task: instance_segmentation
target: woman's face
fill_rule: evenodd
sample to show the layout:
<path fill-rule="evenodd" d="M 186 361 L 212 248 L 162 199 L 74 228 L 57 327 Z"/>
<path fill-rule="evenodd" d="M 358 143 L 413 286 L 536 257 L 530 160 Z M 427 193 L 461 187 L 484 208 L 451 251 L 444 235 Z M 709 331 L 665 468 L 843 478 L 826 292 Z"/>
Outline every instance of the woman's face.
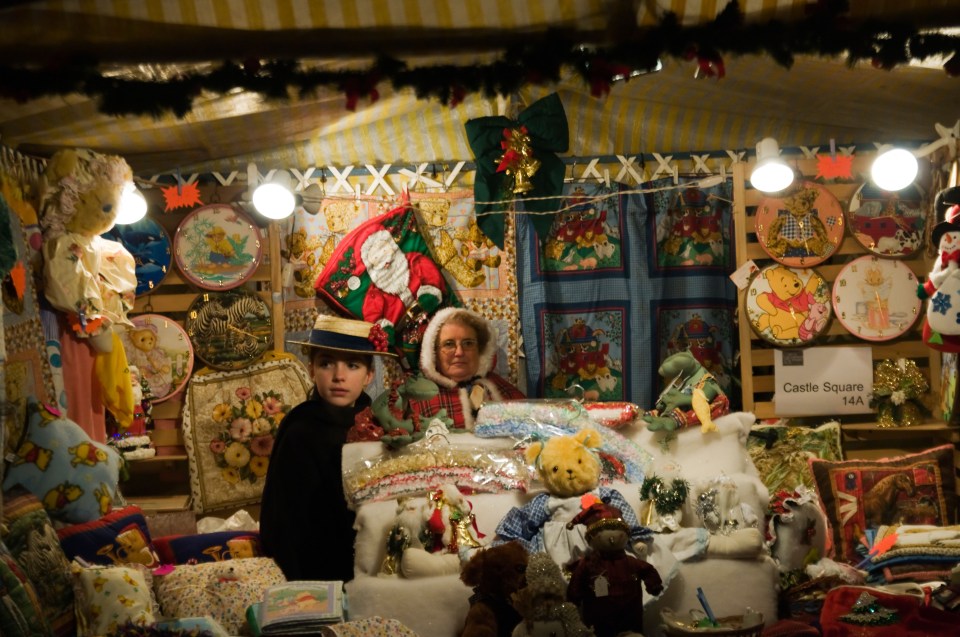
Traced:
<path fill-rule="evenodd" d="M 326 401 L 332 405 L 340 407 L 352 406 L 363 391 L 366 385 L 370 383 L 374 374 L 373 370 L 363 361 L 349 355 L 324 351 L 314 356 L 311 362 L 311 373 L 319 395 Z"/>
<path fill-rule="evenodd" d="M 467 380 L 475 376 L 479 368 L 480 360 L 480 354 L 476 331 L 471 327 L 455 323 L 447 323 L 442 325 L 438 335 L 437 348 L 438 371 L 443 375 L 458 382 Z"/>

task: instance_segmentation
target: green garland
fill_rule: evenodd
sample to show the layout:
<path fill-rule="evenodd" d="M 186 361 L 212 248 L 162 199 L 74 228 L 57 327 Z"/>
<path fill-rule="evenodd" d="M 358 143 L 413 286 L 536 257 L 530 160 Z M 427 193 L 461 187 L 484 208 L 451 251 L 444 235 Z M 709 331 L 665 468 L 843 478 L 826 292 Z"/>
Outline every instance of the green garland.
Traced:
<path fill-rule="evenodd" d="M 150 115 L 157 118 L 168 112 L 182 118 L 192 110 L 194 100 L 204 91 L 219 94 L 238 89 L 285 101 L 293 91 L 304 97 L 325 86 L 345 92 L 347 109 L 354 109 L 360 98 L 378 99 L 377 84 L 387 80 L 396 89 L 412 88 L 420 99 L 434 98 L 453 107 L 469 94 L 510 95 L 526 85 L 558 83 L 563 68 L 572 68 L 589 86 L 593 96 L 603 97 L 615 80 L 655 68 L 657 61 L 667 56 L 697 62 L 699 75 L 724 77 L 723 55 L 766 54 L 788 69 L 798 54 L 836 57 L 845 54 L 850 66 L 867 59 L 878 68 L 891 69 L 914 58 L 949 57 L 943 68 L 950 76 L 960 76 L 960 37 L 921 32 L 906 23 L 868 20 L 856 24 L 844 17 L 850 8 L 847 0 L 819 0 L 804 19 L 787 23 L 777 19 L 747 24 L 737 2 L 732 0 L 710 23 L 684 27 L 674 12 L 666 12 L 655 27 L 638 27 L 627 21 L 603 36 L 607 42 L 601 46 L 590 43 L 598 38 L 597 32 L 549 31 L 531 38 L 521 46 L 511 46 L 489 64 L 409 66 L 396 58 L 383 56 L 367 69 L 335 72 L 310 69 L 293 60 L 252 60 L 242 64 L 228 61 L 210 71 L 187 73 L 172 79 L 148 81 L 103 75 L 95 61 L 71 61 L 56 68 L 38 68 L 25 65 L 0 65 L 0 96 L 23 102 L 47 96 L 81 94 L 98 100 L 100 112 L 111 115 Z"/>
<path fill-rule="evenodd" d="M 681 507 L 688 497 L 689 489 L 689 483 L 681 478 L 674 478 L 669 489 L 667 489 L 662 479 L 654 474 L 644 479 L 640 489 L 640 496 L 642 500 L 652 500 L 656 511 L 660 515 L 666 515 L 672 513 Z"/>

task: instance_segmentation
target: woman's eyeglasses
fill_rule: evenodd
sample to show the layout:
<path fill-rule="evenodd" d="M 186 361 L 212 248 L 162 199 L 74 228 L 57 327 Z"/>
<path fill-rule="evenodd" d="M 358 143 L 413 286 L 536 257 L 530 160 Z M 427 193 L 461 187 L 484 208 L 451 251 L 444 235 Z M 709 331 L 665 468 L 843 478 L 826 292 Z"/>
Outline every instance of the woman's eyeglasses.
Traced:
<path fill-rule="evenodd" d="M 478 341 L 475 339 L 465 339 L 458 341 L 452 339 L 443 341 L 440 344 L 440 351 L 446 353 L 454 353 L 459 346 L 465 352 L 477 350 L 478 346 Z"/>

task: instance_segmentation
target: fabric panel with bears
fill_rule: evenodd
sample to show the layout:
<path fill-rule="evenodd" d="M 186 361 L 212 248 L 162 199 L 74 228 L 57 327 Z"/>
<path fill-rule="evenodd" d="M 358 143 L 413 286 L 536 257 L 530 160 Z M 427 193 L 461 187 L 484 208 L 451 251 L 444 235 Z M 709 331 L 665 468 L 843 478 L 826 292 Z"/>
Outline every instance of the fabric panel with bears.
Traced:
<path fill-rule="evenodd" d="M 859 539 L 866 529 L 893 523 L 947 525 L 956 523 L 956 482 L 954 478 L 954 446 L 946 444 L 919 453 L 890 459 L 833 461 L 811 459 L 810 464 L 816 484 L 816 490 L 831 527 L 837 560 L 852 563 L 859 563 L 864 556 L 858 550 Z"/>
<path fill-rule="evenodd" d="M 68 637 L 75 632 L 74 597 L 68 562 L 50 518 L 40 502 L 35 496 L 19 484 L 3 493 L 3 513 L 2 540 L 34 587 L 48 624 L 56 637 Z"/>

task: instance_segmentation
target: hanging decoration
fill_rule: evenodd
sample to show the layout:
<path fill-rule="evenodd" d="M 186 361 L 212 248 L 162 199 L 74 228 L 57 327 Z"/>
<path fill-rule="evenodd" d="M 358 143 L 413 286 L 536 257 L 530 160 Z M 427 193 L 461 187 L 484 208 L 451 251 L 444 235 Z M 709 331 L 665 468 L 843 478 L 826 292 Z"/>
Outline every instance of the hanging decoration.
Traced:
<path fill-rule="evenodd" d="M 874 385 L 869 405 L 878 411 L 878 426 L 883 427 L 903 427 L 916 425 L 921 423 L 926 410 L 920 398 L 929 390 L 929 384 L 914 360 L 900 358 L 895 361 L 887 359 L 878 363 L 874 371 Z"/>
<path fill-rule="evenodd" d="M 453 107 L 470 94 L 507 96 L 526 85 L 556 83 L 565 67 L 572 70 L 586 82 L 595 98 L 605 95 L 614 81 L 653 69 L 662 58 L 669 57 L 696 63 L 695 76 L 721 79 L 725 74 L 723 55 L 769 54 L 779 65 L 790 69 L 796 55 L 845 56 L 850 66 L 866 60 L 879 69 L 892 69 L 913 59 L 944 58 L 943 70 L 951 77 L 960 76 L 960 36 L 920 30 L 898 22 L 875 20 L 858 23 L 848 19 L 848 0 L 822 0 L 807 4 L 803 18 L 789 23 L 776 19 L 746 22 L 738 2 L 731 0 L 712 22 L 683 26 L 675 12 L 664 12 L 657 25 L 627 29 L 613 42 L 597 43 L 597 32 L 548 30 L 539 37 L 532 36 L 521 46 L 510 46 L 488 63 L 409 66 L 399 59 L 383 56 L 367 68 L 338 71 L 309 67 L 291 59 L 228 61 L 209 70 L 189 72 L 152 81 L 125 77 L 101 70 L 94 61 L 59 60 L 56 66 L 37 67 L 24 64 L 0 64 L 0 96 L 23 102 L 47 96 L 79 94 L 98 99 L 100 112 L 110 115 L 150 115 L 156 118 L 168 113 L 184 118 L 200 95 L 223 94 L 241 89 L 272 99 L 298 99 L 324 86 L 344 92 L 346 109 L 354 110 L 362 97 L 376 102 L 379 82 L 388 82 L 396 89 L 412 88 L 421 99 L 433 98 Z"/>
<path fill-rule="evenodd" d="M 834 153 L 829 155 L 821 154 L 817 154 L 817 173 L 815 178 L 834 179 L 852 179 L 852 164 L 854 157 L 853 155 L 843 155 Z"/>
<path fill-rule="evenodd" d="M 198 185 L 195 183 L 178 183 L 161 189 L 165 200 L 165 212 L 169 212 L 181 208 L 190 208 L 203 205 Z"/>
<path fill-rule="evenodd" d="M 562 203 L 561 199 L 540 199 L 560 195 L 563 185 L 565 166 L 556 153 L 568 151 L 569 133 L 565 111 L 558 95 L 553 93 L 531 104 L 515 121 L 502 116 L 489 116 L 468 120 L 465 125 L 469 144 L 476 158 L 477 165 L 474 189 L 476 202 L 477 222 L 484 234 L 500 248 L 504 247 L 504 224 L 503 203 L 482 203 L 509 200 L 518 195 L 529 197 L 523 203 L 525 211 L 537 213 L 555 212 Z M 539 236 L 545 236 L 553 221 L 553 215 L 536 214 L 531 217 Z"/>

